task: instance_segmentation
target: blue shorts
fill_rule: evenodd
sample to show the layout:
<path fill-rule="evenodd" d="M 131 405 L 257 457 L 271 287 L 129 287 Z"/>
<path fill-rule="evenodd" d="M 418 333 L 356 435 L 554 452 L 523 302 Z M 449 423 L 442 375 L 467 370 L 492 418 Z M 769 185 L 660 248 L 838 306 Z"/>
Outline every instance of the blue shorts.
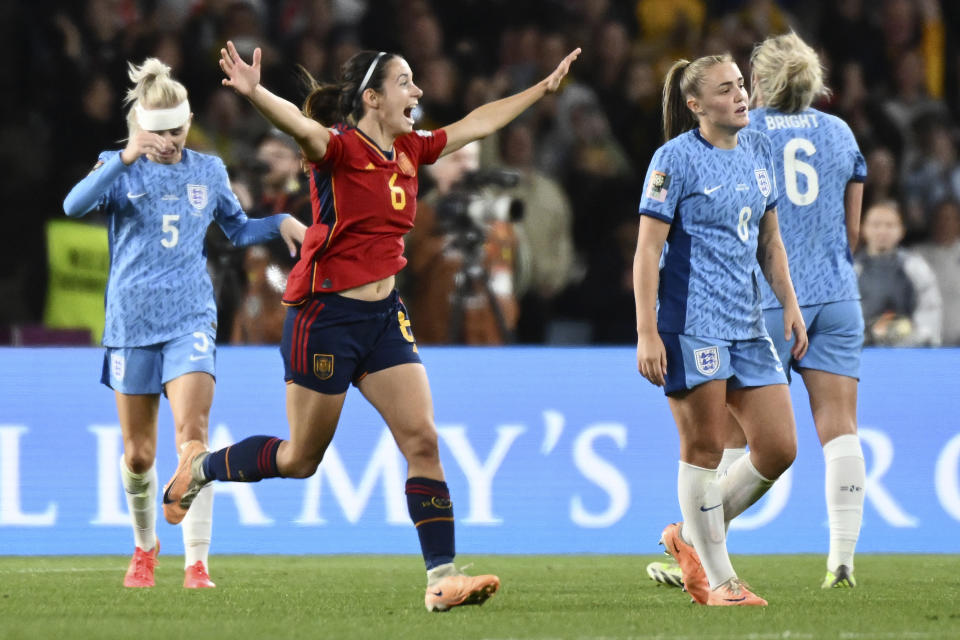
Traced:
<path fill-rule="evenodd" d="M 107 347 L 104 355 L 101 382 L 116 391 L 126 394 L 157 394 L 164 390 L 164 385 L 171 380 L 191 372 L 205 372 L 215 377 L 216 344 L 214 331 L 197 331 L 197 332 L 162 343 L 141 347 Z"/>
<path fill-rule="evenodd" d="M 351 382 L 358 383 L 365 375 L 400 364 L 421 362 L 406 310 L 395 289 L 386 299 L 372 302 L 352 299 L 333 293 L 315 295 L 303 304 L 288 309 L 284 327 L 281 348 L 285 371 L 285 380 L 325 394 L 345 393 Z"/>
<path fill-rule="evenodd" d="M 667 364 L 667 374 L 664 387 L 665 394 L 691 389 L 711 380 L 726 379 L 729 389 L 788 383 L 772 343 L 768 337 L 733 341 L 671 333 L 660 333 L 666 350 Z"/>
<path fill-rule="evenodd" d="M 808 368 L 859 379 L 861 356 L 864 338 L 864 323 L 860 302 L 856 300 L 851 300 L 800 307 L 806 325 L 809 342 L 808 351 L 800 361 L 794 360 L 789 350 L 794 340 L 786 341 L 783 337 L 783 310 L 778 308 L 764 310 L 765 325 L 789 378 L 791 369 L 798 371 Z"/>

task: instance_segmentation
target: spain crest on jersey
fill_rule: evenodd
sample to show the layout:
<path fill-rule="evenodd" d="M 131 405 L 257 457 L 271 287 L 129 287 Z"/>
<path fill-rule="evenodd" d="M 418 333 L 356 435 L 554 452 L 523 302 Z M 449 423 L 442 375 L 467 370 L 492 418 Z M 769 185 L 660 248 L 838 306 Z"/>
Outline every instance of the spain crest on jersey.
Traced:
<path fill-rule="evenodd" d="M 188 200 L 192 206 L 198 210 L 202 210 L 207 206 L 208 200 L 208 189 L 206 185 L 187 184 L 187 194 Z"/>
<path fill-rule="evenodd" d="M 766 168 L 757 168 L 755 172 L 758 186 L 760 191 L 764 197 L 769 197 L 772 189 L 768 174 Z"/>
<path fill-rule="evenodd" d="M 720 366 L 719 357 L 719 352 L 717 346 L 705 347 L 707 348 L 696 349 L 693 353 L 697 370 L 703 375 L 710 376 L 714 374 L 718 371 Z"/>

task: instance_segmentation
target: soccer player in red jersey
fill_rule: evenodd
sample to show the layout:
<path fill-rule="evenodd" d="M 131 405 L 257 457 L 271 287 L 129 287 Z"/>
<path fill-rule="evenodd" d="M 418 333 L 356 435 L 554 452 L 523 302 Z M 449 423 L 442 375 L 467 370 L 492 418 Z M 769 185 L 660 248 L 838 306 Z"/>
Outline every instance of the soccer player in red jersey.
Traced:
<path fill-rule="evenodd" d="M 440 460 L 429 385 L 404 306 L 395 288 L 395 276 L 405 264 L 402 236 L 414 226 L 419 167 L 503 127 L 546 94 L 556 92 L 581 49 L 570 52 L 549 76 L 522 92 L 479 107 L 459 121 L 435 131 L 415 131 L 412 113 L 422 94 L 405 59 L 393 53 L 362 51 L 344 63 L 339 84 L 315 85 L 302 111 L 260 85 L 261 50 L 255 49 L 251 65 L 242 60 L 231 41 L 221 51 L 220 67 L 227 76 L 222 82 L 249 100 L 272 124 L 295 138 L 311 166 L 312 225 L 308 228 L 298 263 L 290 274 L 283 302 L 289 306 L 281 347 L 285 368 L 290 439 L 256 435 L 217 452 L 208 452 L 199 440 L 186 445 L 179 468 L 164 490 L 164 517 L 173 524 L 182 519 L 197 492 L 212 480 L 249 482 L 271 477 L 305 478 L 314 474 L 334 434 L 349 384 L 353 383 L 383 417 L 408 465 L 406 492 L 409 512 L 418 532 L 427 571 L 426 608 L 432 612 L 485 601 L 500 588 L 497 576 L 466 576 L 454 566 L 454 515 Z"/>

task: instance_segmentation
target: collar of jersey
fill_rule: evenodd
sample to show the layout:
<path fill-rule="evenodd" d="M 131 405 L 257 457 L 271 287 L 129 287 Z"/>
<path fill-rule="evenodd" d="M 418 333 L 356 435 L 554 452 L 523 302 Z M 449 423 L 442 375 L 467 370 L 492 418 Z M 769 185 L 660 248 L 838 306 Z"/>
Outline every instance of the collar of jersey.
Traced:
<path fill-rule="evenodd" d="M 393 150 L 387 151 L 382 150 L 374 141 L 361 130 L 358 128 L 354 127 L 354 130 L 357 134 L 360 140 L 367 144 L 370 147 L 385 160 L 389 161 L 393 160 L 394 152 Z"/>
<path fill-rule="evenodd" d="M 716 147 L 711 143 L 702 137 L 699 127 L 692 130 L 695 136 L 695 137 L 709 149 L 721 151 L 726 152 L 735 151 L 739 146 L 739 135 L 738 138 L 738 142 L 737 146 L 732 149 L 723 149 Z"/>

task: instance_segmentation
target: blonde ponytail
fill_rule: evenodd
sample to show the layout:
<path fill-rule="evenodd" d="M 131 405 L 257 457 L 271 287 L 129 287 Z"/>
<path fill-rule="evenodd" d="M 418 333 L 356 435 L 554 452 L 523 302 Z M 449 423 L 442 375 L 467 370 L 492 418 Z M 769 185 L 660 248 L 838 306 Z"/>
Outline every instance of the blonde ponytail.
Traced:
<path fill-rule="evenodd" d="M 755 104 L 758 99 L 764 105 L 785 113 L 797 113 L 806 109 L 820 96 L 829 95 L 830 91 L 823 83 L 824 70 L 817 53 L 795 33 L 786 34 L 769 38 L 754 48 L 751 57 L 751 74 Z"/>
<path fill-rule="evenodd" d="M 172 78 L 170 67 L 157 58 L 147 58 L 142 65 L 138 66 L 128 62 L 128 76 L 134 86 L 127 91 L 124 102 L 125 105 L 130 105 L 127 115 L 128 134 L 132 135 L 140 129 L 136 116 L 135 110 L 138 105 L 146 109 L 165 109 L 175 107 L 187 99 L 187 92 L 185 87 L 179 82 Z"/>

